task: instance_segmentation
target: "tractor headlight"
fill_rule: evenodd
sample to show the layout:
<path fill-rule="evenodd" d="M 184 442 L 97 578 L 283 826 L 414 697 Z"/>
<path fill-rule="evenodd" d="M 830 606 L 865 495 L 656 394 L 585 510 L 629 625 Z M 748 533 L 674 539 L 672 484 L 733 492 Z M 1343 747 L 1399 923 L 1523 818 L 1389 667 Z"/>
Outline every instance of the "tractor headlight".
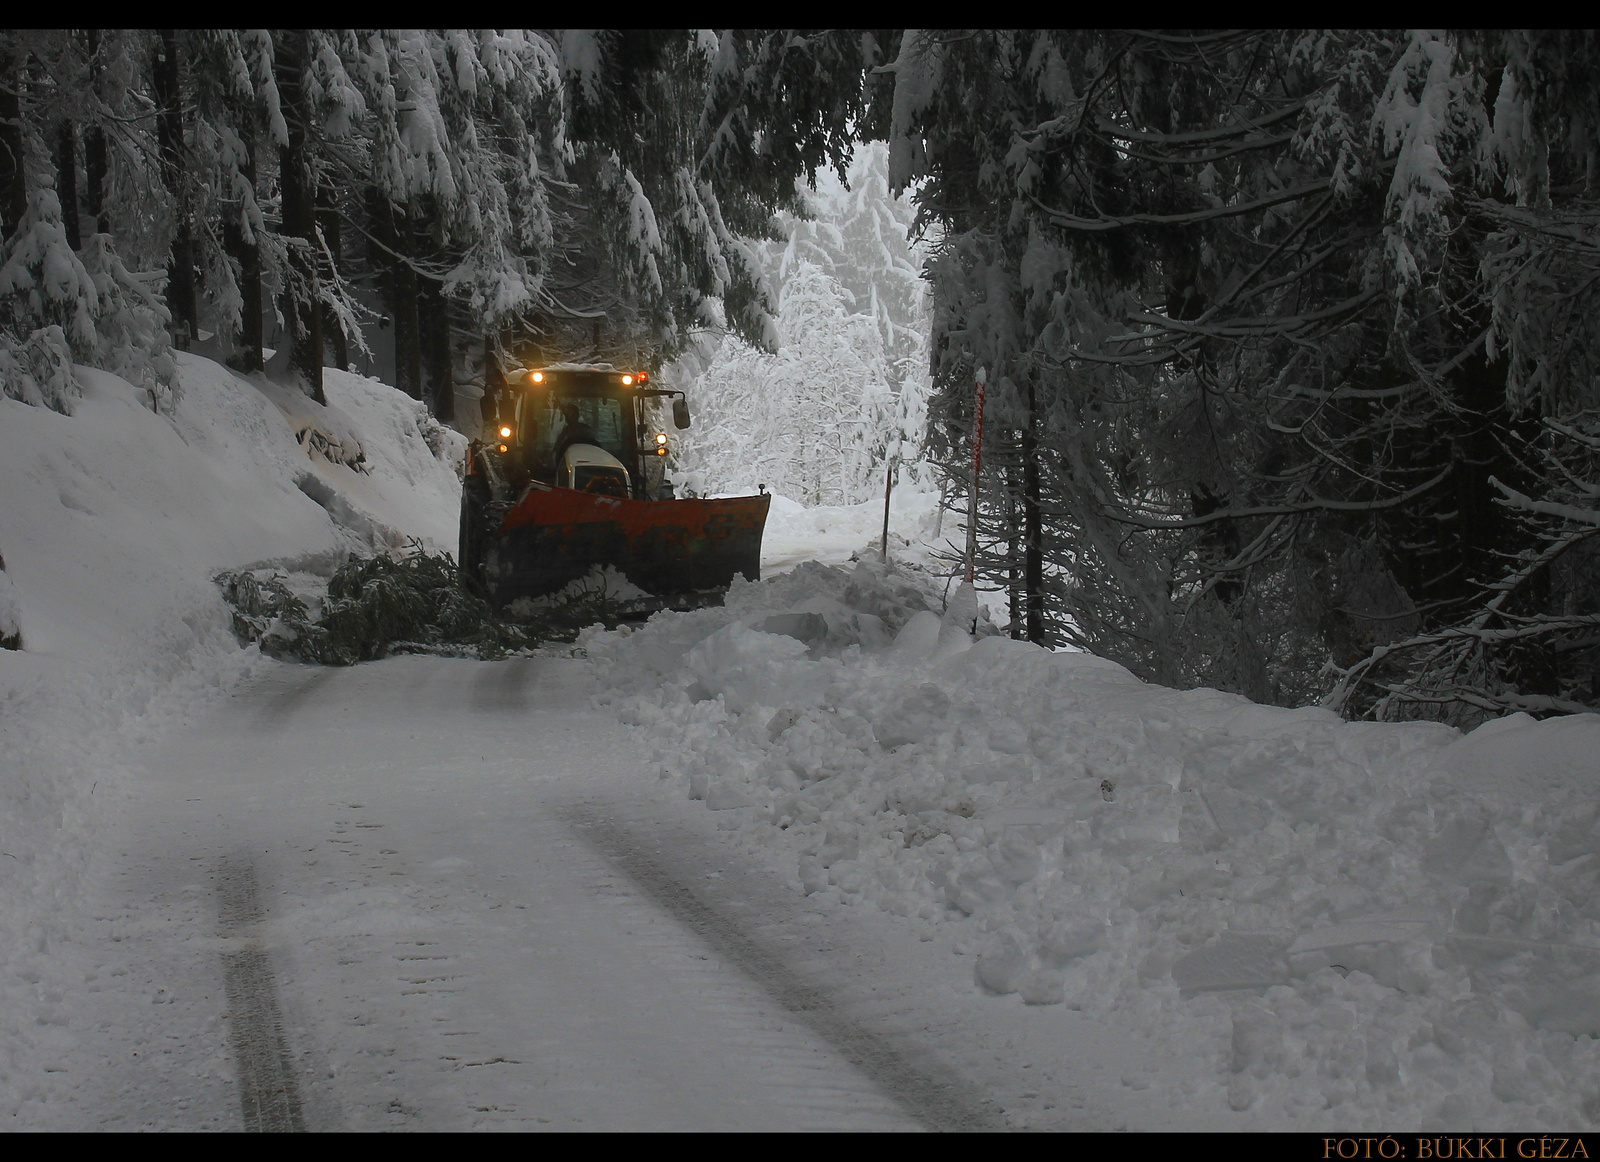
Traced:
<path fill-rule="evenodd" d="M 633 383 L 633 376 L 629 375 L 623 375 L 621 378 L 621 383 L 625 386 L 631 386 Z"/>
<path fill-rule="evenodd" d="M 543 373 L 539 371 L 534 371 L 530 377 L 531 381 L 535 383 L 542 383 L 544 379 Z"/>
<path fill-rule="evenodd" d="M 501 426 L 499 433 L 502 439 L 509 439 L 512 434 L 512 428 L 509 426 Z"/>
<path fill-rule="evenodd" d="M 658 445 L 665 445 L 668 439 L 665 433 L 659 433 L 655 436 L 655 440 Z"/>

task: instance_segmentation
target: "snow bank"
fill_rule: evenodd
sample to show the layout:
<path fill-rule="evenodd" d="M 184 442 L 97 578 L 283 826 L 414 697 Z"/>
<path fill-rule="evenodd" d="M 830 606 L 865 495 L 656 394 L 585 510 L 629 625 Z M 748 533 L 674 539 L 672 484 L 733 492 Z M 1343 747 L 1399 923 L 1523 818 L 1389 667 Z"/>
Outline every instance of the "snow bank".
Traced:
<path fill-rule="evenodd" d="M 817 559 L 829 563 L 843 562 L 868 545 L 876 550 L 881 540 L 883 516 L 882 497 L 855 505 L 807 507 L 783 495 L 774 494 L 763 538 L 763 570 L 768 573 L 793 567 L 802 561 Z M 890 557 L 908 554 L 925 564 L 926 542 L 932 540 L 937 520 L 938 493 L 897 488 L 891 496 Z M 943 534 L 958 535 L 951 521 L 947 521 Z"/>
<path fill-rule="evenodd" d="M 1037 1005 L 1064 1003 L 1158 1038 L 1163 1059 L 1195 1062 L 1187 1088 L 1162 1096 L 1178 1105 L 1252 1111 L 1252 1125 L 1411 1128 L 1590 1127 L 1600 1114 L 1600 913 L 1600 716 L 1498 720 L 1464 737 L 1446 726 L 1349 724 L 1320 709 L 1278 710 L 1206 689 L 1182 692 L 1145 685 L 1115 663 L 992 637 L 975 643 L 895 574 L 866 563 L 849 572 L 814 564 L 731 593 L 726 609 L 659 615 L 638 631 L 588 634 L 587 649 L 608 671 L 623 713 L 656 751 L 662 778 L 789 862 L 796 890 L 875 907 L 929 933 L 946 931 L 972 960 L 975 986 Z"/>
<path fill-rule="evenodd" d="M 257 652 L 238 649 L 213 574 L 263 563 L 327 573 L 351 548 L 368 550 L 416 536 L 434 549 L 453 546 L 459 491 L 454 469 L 464 441 L 429 421 L 419 404 L 386 385 L 329 370 L 325 389 L 349 436 L 366 451 L 362 472 L 310 453 L 273 393 L 200 357 L 179 354 L 180 400 L 171 416 L 151 413 L 147 393 L 106 372 L 77 368 L 85 392 L 70 416 L 0 398 L 0 620 L 18 624 L 25 650 L 0 650 L 0 1007 L 0 1118 L 18 1114 L 41 1097 L 42 1062 L 67 1035 L 50 982 L 50 948 L 77 905 L 98 824 L 129 793 L 120 756 L 129 742 L 189 712 L 260 662 Z"/>

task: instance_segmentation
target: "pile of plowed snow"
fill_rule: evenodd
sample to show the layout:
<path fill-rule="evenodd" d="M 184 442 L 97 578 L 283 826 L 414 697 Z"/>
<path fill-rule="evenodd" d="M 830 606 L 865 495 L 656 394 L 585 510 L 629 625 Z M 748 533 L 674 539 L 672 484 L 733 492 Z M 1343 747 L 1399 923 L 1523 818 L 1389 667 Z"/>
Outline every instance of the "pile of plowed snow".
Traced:
<path fill-rule="evenodd" d="M 428 418 L 420 403 L 383 384 L 330 370 L 326 374 L 327 409 L 304 399 L 286 413 L 271 386 L 239 378 L 210 360 L 180 354 L 177 405 L 170 416 L 151 413 L 147 394 L 111 374 L 79 367 L 84 393 L 70 417 L 0 397 L 0 554 L 5 564 L 0 600 L 21 631 L 23 650 L 0 649 L 0 1030 L 0 1117 L 10 1118 L 34 1099 L 44 1066 L 67 1033 L 50 980 L 50 947 L 67 919 L 75 915 L 98 821 L 129 794 L 120 757 L 131 740 L 194 709 L 261 661 L 257 650 L 240 651 L 213 574 L 262 564 L 326 574 L 352 549 L 369 552 L 417 537 L 434 550 L 453 547 L 459 490 L 455 469 L 465 442 Z M 334 443 L 361 445 L 360 471 L 322 455 Z"/>
<path fill-rule="evenodd" d="M 975 986 L 1037 1005 L 1067 1004 L 1157 1039 L 1167 1060 L 1190 1060 L 1189 1078 L 1159 1096 L 1176 1107 L 1249 1109 L 1256 1125 L 1476 1129 L 1595 1125 L 1600 1107 L 1600 715 L 1534 721 L 1518 714 L 1464 735 L 1446 726 L 1350 724 L 1321 709 L 1278 710 L 1210 690 L 1177 691 L 1146 685 L 1112 662 L 990 636 L 975 642 L 902 576 L 867 561 L 851 571 L 817 565 L 731 592 L 725 609 L 659 615 L 638 631 L 590 632 L 584 644 L 609 674 L 621 711 L 655 750 L 662 777 L 787 863 L 796 890 L 876 907 L 928 932 L 945 931 L 972 960 Z"/>
<path fill-rule="evenodd" d="M 855 505 L 807 507 L 782 495 L 774 494 L 763 536 L 763 569 L 769 574 L 809 560 L 844 561 L 869 544 L 877 549 L 881 542 L 884 506 L 881 498 Z M 954 520 L 938 520 L 939 493 L 899 488 L 892 494 L 890 508 L 890 554 L 892 558 L 912 558 L 924 564 L 929 543 L 948 538 L 959 540 L 962 535 Z"/>

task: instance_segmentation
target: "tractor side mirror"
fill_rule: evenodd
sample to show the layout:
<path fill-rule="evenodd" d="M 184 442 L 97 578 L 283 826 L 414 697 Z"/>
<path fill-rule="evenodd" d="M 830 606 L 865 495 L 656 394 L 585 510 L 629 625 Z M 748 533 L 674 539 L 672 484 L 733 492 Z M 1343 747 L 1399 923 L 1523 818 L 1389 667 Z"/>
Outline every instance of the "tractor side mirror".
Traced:
<path fill-rule="evenodd" d="M 673 420 L 675 425 L 678 429 L 688 429 L 691 425 L 691 419 L 688 406 L 685 398 L 680 396 L 674 399 L 672 407 Z"/>

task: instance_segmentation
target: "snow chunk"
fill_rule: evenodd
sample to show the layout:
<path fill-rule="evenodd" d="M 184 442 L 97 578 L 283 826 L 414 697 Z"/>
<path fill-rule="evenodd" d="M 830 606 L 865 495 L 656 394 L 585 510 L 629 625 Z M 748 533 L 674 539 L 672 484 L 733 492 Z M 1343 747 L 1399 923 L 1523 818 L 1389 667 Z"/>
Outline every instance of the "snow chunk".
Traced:
<path fill-rule="evenodd" d="M 735 623 L 720 630 L 690 650 L 686 659 L 687 666 L 709 697 L 721 696 L 729 709 L 739 714 L 757 705 L 771 707 L 812 705 L 820 701 L 829 681 L 828 670 L 819 663 L 805 661 L 806 644 L 787 635 L 755 630 Z"/>

